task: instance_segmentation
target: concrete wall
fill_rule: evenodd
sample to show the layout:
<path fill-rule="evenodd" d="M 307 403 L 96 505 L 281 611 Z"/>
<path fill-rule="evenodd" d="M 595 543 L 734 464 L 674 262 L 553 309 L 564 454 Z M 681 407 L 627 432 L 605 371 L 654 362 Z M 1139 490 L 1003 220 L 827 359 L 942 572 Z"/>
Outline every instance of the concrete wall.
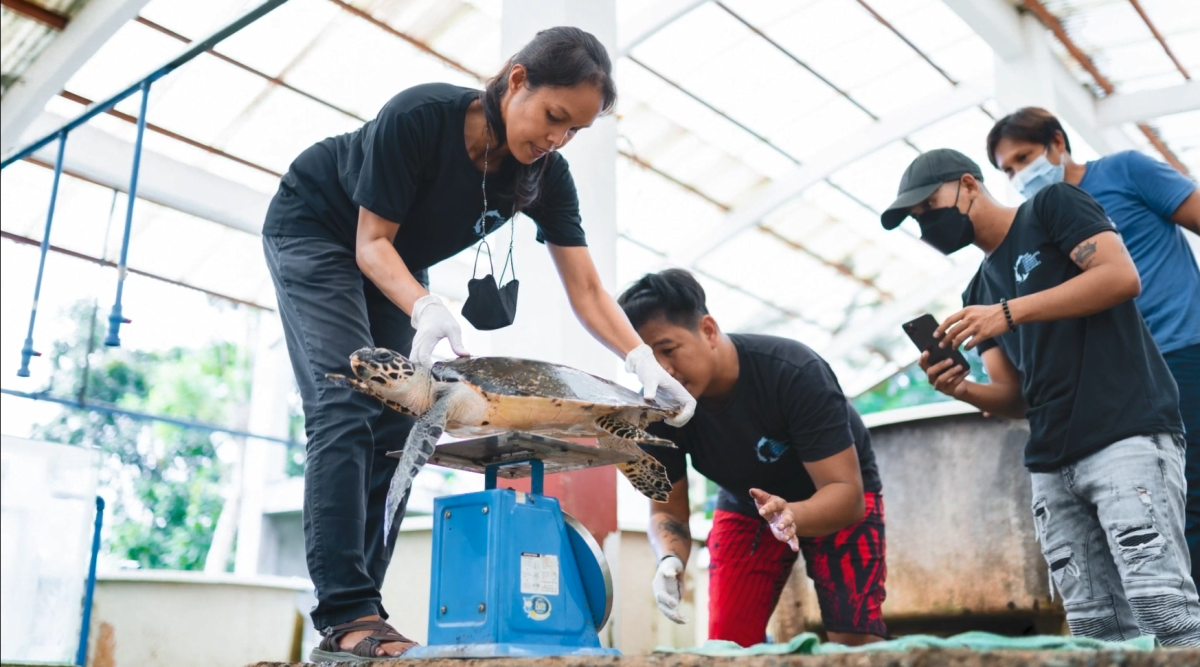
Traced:
<path fill-rule="evenodd" d="M 200 573 L 165 571 L 136 571 L 100 577 L 97 583 L 90 634 L 88 667 L 211 667 L 215 665 L 242 665 L 261 660 L 288 661 L 298 657 L 300 624 L 296 606 L 297 595 L 309 586 L 306 581 L 276 577 L 207 576 Z"/>
<path fill-rule="evenodd" d="M 889 593 L 884 611 L 890 615 L 1037 612 L 1051 605 L 1047 570 L 1034 535 L 1029 474 L 1023 465 L 1023 449 L 1029 433 L 1026 422 L 984 417 L 978 413 L 878 426 L 871 434 L 883 480 L 888 541 Z"/>
<path fill-rule="evenodd" d="M 987 417 L 961 404 L 942 404 L 866 416 L 883 484 L 888 566 L 885 618 L 896 629 L 923 631 L 983 629 L 1019 633 L 1024 626 L 1040 632 L 1058 632 L 1061 628 L 1061 607 L 1051 599 L 1047 569 L 1034 535 L 1029 474 L 1021 462 L 1029 431 L 1026 421 Z M 803 560 L 797 564 L 792 584 L 807 627 L 820 626 L 820 614 L 812 584 L 805 578 Z"/>

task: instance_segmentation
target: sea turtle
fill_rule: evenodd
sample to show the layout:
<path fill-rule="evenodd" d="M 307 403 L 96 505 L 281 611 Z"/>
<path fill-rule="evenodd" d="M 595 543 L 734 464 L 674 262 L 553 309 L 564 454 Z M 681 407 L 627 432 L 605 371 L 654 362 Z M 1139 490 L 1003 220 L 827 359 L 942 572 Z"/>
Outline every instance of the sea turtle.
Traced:
<path fill-rule="evenodd" d="M 350 356 L 354 378 L 331 374 L 326 377 L 370 395 L 401 413 L 417 417 L 388 490 L 384 532 L 386 540 L 396 510 L 444 431 L 459 437 L 481 436 L 508 431 L 521 431 L 554 437 L 597 437 L 600 446 L 636 455 L 636 460 L 616 466 L 642 494 L 664 503 L 672 487 L 664 466 L 639 448 L 636 443 L 675 447 L 671 441 L 655 437 L 642 429 L 650 423 L 678 415 L 681 406 L 646 400 L 634 391 L 576 369 L 547 362 L 505 357 L 466 357 L 423 367 L 386 348 L 363 348 Z"/>

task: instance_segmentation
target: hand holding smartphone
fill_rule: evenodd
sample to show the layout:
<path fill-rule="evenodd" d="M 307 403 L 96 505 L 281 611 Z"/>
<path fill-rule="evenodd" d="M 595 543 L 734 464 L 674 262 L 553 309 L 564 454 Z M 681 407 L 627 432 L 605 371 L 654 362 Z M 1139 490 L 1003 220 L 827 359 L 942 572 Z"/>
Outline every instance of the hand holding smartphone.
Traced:
<path fill-rule="evenodd" d="M 946 359 L 953 359 L 955 364 L 960 366 L 969 371 L 971 366 L 964 355 L 957 349 L 939 347 L 940 339 L 933 336 L 939 324 L 931 314 L 925 314 L 902 325 L 904 331 L 921 352 L 930 352 L 929 365 L 934 365 Z"/>

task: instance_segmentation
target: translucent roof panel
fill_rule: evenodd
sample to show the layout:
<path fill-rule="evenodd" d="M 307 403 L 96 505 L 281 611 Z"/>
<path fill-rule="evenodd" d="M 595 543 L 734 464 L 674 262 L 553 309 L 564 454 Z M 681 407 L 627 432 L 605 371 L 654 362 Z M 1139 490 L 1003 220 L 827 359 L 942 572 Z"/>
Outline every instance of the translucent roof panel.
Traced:
<path fill-rule="evenodd" d="M 1131 2 L 1100 2 L 1077 0 L 1052 0 L 1044 4 L 1057 17 L 1072 40 L 1091 57 L 1097 68 L 1122 92 L 1126 92 L 1182 82 L 1183 77 Z M 1146 2 L 1143 8 L 1157 29 L 1163 32 L 1169 44 L 1188 41 L 1188 32 L 1200 31 L 1200 20 L 1196 19 L 1195 3 L 1185 10 L 1184 3 Z M 1070 66 L 1079 71 L 1079 64 L 1071 61 Z"/>
<path fill-rule="evenodd" d="M 1112 0 L 1046 0 L 1045 6 L 1062 26 L 1071 42 L 1086 54 L 1098 73 L 1111 84 L 1114 94 L 1131 93 L 1183 84 L 1200 73 L 1200 12 L 1190 0 L 1144 0 L 1138 3 L 1142 12 L 1132 2 Z M 1151 121 L 1142 127 L 1127 125 L 1121 129 L 1140 150 L 1167 158 L 1145 135 L 1145 129 L 1155 133 L 1171 153 L 1186 152 L 1187 132 L 1174 122 L 1161 126 Z M 1071 72 L 1099 98 L 1108 95 L 1093 73 L 1071 56 L 1067 47 L 1048 32 L 1047 36 L 1057 54 Z M 1180 157 L 1180 162 L 1195 176 L 1195 167 Z"/>
<path fill-rule="evenodd" d="M 628 40 L 667 17 L 675 17 L 623 55 L 613 53 L 620 98 L 617 107 L 617 279 L 621 286 L 649 271 L 685 263 L 708 290 L 710 308 L 728 330 L 759 331 L 799 338 L 819 351 L 836 349 L 844 387 L 864 388 L 913 360 L 915 351 L 895 330 L 881 331 L 847 350 L 848 333 L 873 325 L 887 306 L 919 297 L 935 300 L 934 308 L 954 308 L 961 285 L 942 284 L 980 256 L 969 249 L 949 260 L 922 243 L 912 220 L 891 233 L 881 229 L 877 215 L 893 200 L 901 172 L 920 151 L 952 146 L 979 162 L 990 190 L 1005 204 L 1021 201 L 1004 176 L 988 166 L 983 146 L 987 130 L 1006 109 L 993 99 L 902 135 L 886 136 L 855 160 L 839 157 L 839 149 L 961 86 L 994 91 L 995 59 L 987 43 L 942 0 L 653 1 L 617 0 L 618 40 Z M 356 129 L 400 89 L 432 80 L 477 87 L 505 61 L 501 46 L 503 0 L 407 0 L 403 2 L 292 0 L 153 86 L 145 148 L 270 196 L 292 159 L 314 141 Z M 1177 66 L 1128 0 L 1045 0 L 1045 4 L 1120 93 L 1176 85 L 1200 71 L 1200 16 L 1190 0 L 1141 0 L 1141 5 L 1179 61 Z M 131 245 L 130 266 L 217 293 L 269 306 L 274 302 L 256 238 L 139 201 Z M 68 81 L 64 95 L 49 101 L 46 111 L 70 118 L 89 100 L 103 99 L 258 4 L 255 0 L 153 0 Z M 112 255 L 117 239 L 103 248 L 111 190 L 68 177 L 54 239 L 72 252 Z M 21 165 L 4 173 L 5 191 L 30 194 L 4 204 L 4 230 L 21 238 L 39 239 L 50 173 L 45 168 Z M 4 82 L 54 35 L 3 8 Z M 1200 168 L 1199 111 L 1154 119 L 1148 124 L 1193 174 Z M 450 300 L 462 298 L 463 258 L 454 258 L 436 274 Z M 131 119 L 102 114 L 91 127 L 130 143 L 136 132 Z M 1103 130 L 1153 155 L 1158 151 L 1135 124 Z M 1046 37 L 1071 72 L 1101 98 L 1095 83 L 1048 31 Z M 1077 160 L 1096 157 L 1075 128 L 1069 127 Z M 136 115 L 140 101 L 136 95 L 117 107 L 122 114 Z"/>
<path fill-rule="evenodd" d="M 144 201 L 138 201 L 135 206 L 127 264 L 133 269 L 238 300 L 273 308 L 275 299 L 269 275 L 262 259 L 261 241 L 258 237 L 215 224 L 188 214 Z M 124 194 L 118 194 L 114 202 L 112 190 L 65 175 L 61 183 L 51 235 L 52 245 L 86 256 L 114 262 L 119 259 L 127 200 Z M 53 174 L 50 169 L 22 162 L 5 169 L 1 180 L 4 191 L 30 193 L 22 197 L 0 198 L 0 214 L 5 232 L 36 242 L 41 242 Z"/>
<path fill-rule="evenodd" d="M 1179 159 L 1187 166 L 1193 175 L 1200 174 L 1200 110 L 1157 118 L 1155 124 L 1161 133 L 1171 138 L 1171 145 Z"/>

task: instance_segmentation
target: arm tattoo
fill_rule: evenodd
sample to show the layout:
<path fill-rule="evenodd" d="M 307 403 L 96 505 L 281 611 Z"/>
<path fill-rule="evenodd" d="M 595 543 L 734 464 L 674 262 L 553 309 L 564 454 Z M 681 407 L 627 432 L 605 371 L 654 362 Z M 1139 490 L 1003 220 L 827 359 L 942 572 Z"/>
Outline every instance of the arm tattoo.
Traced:
<path fill-rule="evenodd" d="M 1080 268 L 1085 269 L 1090 265 L 1090 262 L 1096 251 L 1096 242 L 1086 242 L 1077 246 L 1073 259 Z"/>
<path fill-rule="evenodd" d="M 658 528 L 660 537 L 665 542 L 673 541 L 677 540 L 683 543 L 687 543 L 690 539 L 690 529 L 688 525 L 673 518 L 667 517 L 658 522 Z"/>

